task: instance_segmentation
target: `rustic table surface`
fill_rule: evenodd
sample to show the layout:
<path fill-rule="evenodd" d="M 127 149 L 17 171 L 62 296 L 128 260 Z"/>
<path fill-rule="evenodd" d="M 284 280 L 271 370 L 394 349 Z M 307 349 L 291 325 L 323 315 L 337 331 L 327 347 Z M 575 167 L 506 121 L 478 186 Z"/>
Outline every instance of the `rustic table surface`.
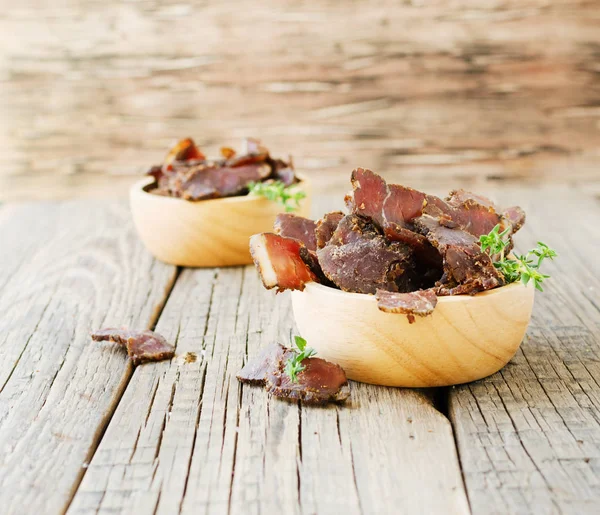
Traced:
<path fill-rule="evenodd" d="M 214 269 L 179 269 L 153 260 L 135 235 L 126 201 L 120 199 L 1 205 L 0 210 L 0 310 L 0 503 L 3 513 L 137 513 L 236 513 L 378 514 L 599 513 L 600 507 L 600 263 L 598 253 L 600 206 L 597 199 L 576 188 L 514 188 L 483 191 L 501 201 L 521 204 L 530 215 L 517 241 L 522 250 L 541 238 L 556 248 L 561 257 L 547 268 L 552 276 L 544 293 L 537 294 L 533 319 L 521 349 L 505 369 L 487 379 L 458 387 L 421 390 L 387 388 L 351 383 L 351 400 L 345 405 L 311 409 L 271 398 L 261 389 L 240 385 L 234 377 L 249 355 L 273 341 L 286 342 L 295 329 L 288 296 L 265 291 L 253 267 Z M 152 327 L 177 345 L 174 360 L 134 367 L 118 346 L 91 342 L 89 331 L 106 326 Z M 338 205 L 339 194 L 317 196 L 313 206 L 316 215 Z"/>

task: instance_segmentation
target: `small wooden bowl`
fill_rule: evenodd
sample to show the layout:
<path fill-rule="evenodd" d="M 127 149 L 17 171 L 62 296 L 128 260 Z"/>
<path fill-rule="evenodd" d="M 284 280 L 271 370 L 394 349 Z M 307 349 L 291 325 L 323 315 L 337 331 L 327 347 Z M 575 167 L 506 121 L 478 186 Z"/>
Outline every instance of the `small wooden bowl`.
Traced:
<path fill-rule="evenodd" d="M 357 381 L 388 386 L 413 387 L 446 386 L 469 382 L 491 375 L 504 367 L 516 352 L 525 334 L 531 315 L 534 299 L 534 287 L 516 283 L 471 296 L 467 295 L 440 297 L 433 313 L 426 317 L 415 317 L 415 322 L 411 325 L 405 315 L 385 313 L 379 310 L 374 296 L 341 291 L 315 283 L 309 283 L 303 292 L 292 291 L 292 301 L 296 323 L 301 335 L 317 352 L 318 356 L 341 365 L 349 378 Z"/>
<path fill-rule="evenodd" d="M 192 267 L 219 267 L 248 264 L 252 263 L 248 241 L 253 234 L 273 231 L 273 226 L 276 216 L 285 210 L 280 204 L 258 196 L 250 195 L 198 201 L 191 201 L 149 193 L 146 189 L 153 181 L 153 177 L 147 177 L 133 185 L 130 191 L 130 202 L 134 223 L 141 239 L 149 251 L 158 259 L 170 264 Z M 294 214 L 309 216 L 311 204 L 311 189 L 309 181 L 303 176 L 297 175 L 302 181 L 295 186 L 306 193 L 306 197 L 300 201 L 300 207 Z"/>

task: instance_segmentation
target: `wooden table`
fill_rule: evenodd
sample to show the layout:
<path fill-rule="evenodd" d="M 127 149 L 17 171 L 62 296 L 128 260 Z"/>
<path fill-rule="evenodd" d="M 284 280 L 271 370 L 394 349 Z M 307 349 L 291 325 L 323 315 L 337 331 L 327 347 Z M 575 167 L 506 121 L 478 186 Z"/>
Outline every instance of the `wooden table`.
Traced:
<path fill-rule="evenodd" d="M 135 235 L 126 203 L 118 199 L 0 206 L 0 503 L 2 513 L 95 513 L 378 514 L 599 513 L 600 507 L 600 281 L 598 201 L 575 188 L 513 188 L 488 192 L 501 201 L 521 204 L 530 215 L 517 244 L 523 250 L 540 238 L 555 247 L 561 256 L 547 268 L 552 277 L 544 293 L 537 296 L 533 319 L 521 349 L 506 368 L 485 380 L 456 387 L 425 390 L 395 389 L 352 383 L 351 401 L 346 405 L 311 409 L 269 398 L 262 389 L 242 386 L 234 377 L 249 355 L 273 341 L 286 342 L 295 329 L 288 296 L 264 291 L 253 267 L 183 270 L 157 262 L 147 253 Z M 89 331 L 104 326 L 152 327 L 178 346 L 174 360 L 133 368 L 121 348 L 91 342 Z M 315 215 L 331 206 L 328 195 L 316 198 Z"/>

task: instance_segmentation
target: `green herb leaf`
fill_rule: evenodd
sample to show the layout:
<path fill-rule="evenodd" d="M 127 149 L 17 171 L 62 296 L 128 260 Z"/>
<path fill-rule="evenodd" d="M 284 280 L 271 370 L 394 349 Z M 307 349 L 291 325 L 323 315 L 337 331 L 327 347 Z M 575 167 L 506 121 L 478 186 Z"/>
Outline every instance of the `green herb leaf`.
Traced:
<path fill-rule="evenodd" d="M 306 340 L 299 336 L 295 336 L 294 340 L 297 350 L 292 348 L 293 355 L 286 361 L 284 371 L 289 378 L 291 382 L 296 383 L 298 379 L 297 375 L 305 369 L 305 365 L 302 365 L 302 361 L 315 355 L 316 351 L 311 348 L 306 346 L 307 344 Z"/>
<path fill-rule="evenodd" d="M 556 252 L 544 243 L 538 241 L 538 246 L 524 255 L 515 255 L 515 259 L 504 258 L 504 251 L 510 241 L 503 239 L 508 235 L 509 228 L 501 233 L 499 232 L 500 226 L 496 225 L 489 234 L 480 236 L 480 246 L 482 252 L 487 252 L 494 261 L 494 265 L 503 275 L 507 283 L 512 283 L 520 280 L 525 286 L 531 281 L 539 291 L 543 291 L 542 284 L 544 280 L 551 276 L 540 273 L 539 269 L 543 261 L 547 258 L 551 260 L 557 256 Z"/>
<path fill-rule="evenodd" d="M 295 343 L 297 347 L 300 351 L 304 351 L 305 348 L 307 343 L 305 339 L 299 336 L 295 336 L 294 339 Z"/>
<path fill-rule="evenodd" d="M 269 200 L 280 203 L 284 206 L 286 212 L 291 212 L 297 210 L 300 206 L 300 200 L 306 197 L 306 193 L 302 191 L 297 190 L 291 186 L 287 186 L 281 181 L 267 181 L 263 182 L 252 182 L 248 184 L 249 193 L 265 197 Z"/>

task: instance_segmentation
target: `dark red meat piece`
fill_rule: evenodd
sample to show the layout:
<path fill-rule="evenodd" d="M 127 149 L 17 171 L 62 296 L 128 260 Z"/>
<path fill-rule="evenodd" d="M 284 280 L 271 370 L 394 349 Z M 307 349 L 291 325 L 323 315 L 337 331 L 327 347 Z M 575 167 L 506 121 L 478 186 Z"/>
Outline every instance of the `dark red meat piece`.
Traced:
<path fill-rule="evenodd" d="M 489 233 L 498 223 L 502 224 L 503 218 L 489 199 L 461 190 L 453 191 L 447 201 L 401 185 L 387 185 L 383 178 L 369 170 L 358 168 L 352 173 L 353 196 L 352 209 L 354 213 L 370 217 L 385 230 L 388 225 L 393 224 L 397 226 L 411 229 L 411 223 L 423 214 L 434 216 L 447 226 L 458 227 L 477 236 Z"/>
<path fill-rule="evenodd" d="M 317 221 L 317 226 L 315 231 L 317 248 L 322 248 L 329 242 L 339 223 L 345 216 L 341 211 L 327 213 L 321 220 Z"/>
<path fill-rule="evenodd" d="M 341 220 L 327 245 L 317 251 L 318 260 L 326 277 L 341 289 L 345 291 L 374 294 L 377 289 L 396 291 L 409 291 L 416 288 L 416 278 L 415 267 L 410 248 L 406 245 L 395 242 L 387 242 L 383 236 L 379 234 L 373 224 L 355 215 L 350 215 Z"/>
<path fill-rule="evenodd" d="M 283 359 L 284 354 L 287 349 L 281 345 L 274 343 L 265 348 L 255 357 L 247 362 L 237 375 L 237 377 L 241 382 L 259 386 L 264 386 L 266 383 L 267 373 L 272 369 L 276 368 Z"/>
<path fill-rule="evenodd" d="M 139 331 L 134 331 L 126 329 L 115 329 L 109 328 L 94 332 L 91 336 L 94 341 L 109 341 L 117 343 L 125 347 L 134 365 L 138 365 L 147 362 L 171 359 L 174 355 L 175 348 L 170 344 L 159 334 L 149 330 Z"/>
<path fill-rule="evenodd" d="M 309 251 L 316 251 L 317 245 L 315 232 L 317 224 L 315 221 L 289 213 L 281 213 L 276 218 L 274 225 L 274 230 L 276 234 L 295 239 L 302 242 Z"/>
<path fill-rule="evenodd" d="M 437 295 L 472 294 L 499 286 L 504 284 L 502 275 L 496 270 L 489 255 L 481 252 L 477 238 L 471 234 L 458 228 L 451 228 L 441 225 L 437 219 L 427 215 L 423 215 L 414 221 L 416 226 L 439 251 L 443 259 L 444 275 L 438 286 Z"/>
<path fill-rule="evenodd" d="M 249 140 L 248 144 L 249 152 L 238 156 L 232 148 L 224 147 L 220 150 L 225 159 L 215 160 L 207 160 L 190 139 L 179 142 L 169 153 L 163 165 L 152 167 L 147 174 L 154 177 L 155 182 L 148 191 L 156 194 L 176 197 L 194 201 L 247 194 L 249 183 L 274 179 L 281 180 L 287 185 L 297 182 L 292 164 L 279 159 L 271 159 L 267 149 L 256 140 Z"/>
<path fill-rule="evenodd" d="M 389 192 L 387 185 L 383 178 L 369 170 L 361 168 L 357 168 L 352 172 L 351 179 L 353 190 L 353 199 L 352 212 L 361 216 L 370 218 L 380 227 L 384 227 L 383 208 L 384 204 Z"/>
<path fill-rule="evenodd" d="M 261 276 L 264 286 L 268 289 L 277 288 L 278 293 L 287 289 L 294 290 L 303 290 L 306 283 L 313 281 L 317 281 L 317 277 L 302 257 L 301 252 L 304 253 L 304 258 L 309 260 L 309 254 L 303 244 L 297 240 L 270 233 L 256 234 L 250 238 L 250 250 L 255 264 Z"/>
<path fill-rule="evenodd" d="M 191 138 L 185 138 L 187 139 L 180 140 L 169 152 L 163 163 L 167 165 L 176 161 L 199 160 L 205 159 L 204 154 L 200 151 Z"/>
<path fill-rule="evenodd" d="M 294 351 L 277 344 L 272 344 L 246 365 L 239 373 L 237 377 L 242 382 L 257 385 L 264 385 L 268 392 L 283 399 L 294 401 L 299 400 L 307 404 L 317 405 L 332 402 L 341 402 L 346 400 L 350 393 L 348 382 L 344 371 L 340 366 L 319 358 L 308 358 L 303 360 L 302 365 L 306 368 L 297 375 L 298 381 L 294 384 L 284 372 L 287 359 L 294 355 Z"/>
<path fill-rule="evenodd" d="M 276 180 L 283 182 L 287 186 L 298 182 L 295 172 L 291 156 L 290 155 L 288 162 L 286 162 L 280 159 L 271 159 L 270 163 L 273 169 L 272 177 Z"/>
<path fill-rule="evenodd" d="M 267 178 L 271 174 L 271 169 L 268 164 L 262 163 L 233 167 L 201 164 L 191 168 L 176 168 L 170 177 L 168 186 L 170 193 L 176 193 L 178 197 L 188 200 L 200 200 L 239 195 L 247 189 L 249 182 L 259 182 Z"/>
<path fill-rule="evenodd" d="M 406 314 L 410 323 L 414 322 L 414 316 L 426 316 L 432 313 L 437 303 L 437 297 L 434 289 L 426 289 L 413 292 L 403 293 L 399 293 L 380 290 L 376 291 L 376 296 L 378 303 L 378 308 L 382 311 L 390 313 L 399 313 Z"/>

